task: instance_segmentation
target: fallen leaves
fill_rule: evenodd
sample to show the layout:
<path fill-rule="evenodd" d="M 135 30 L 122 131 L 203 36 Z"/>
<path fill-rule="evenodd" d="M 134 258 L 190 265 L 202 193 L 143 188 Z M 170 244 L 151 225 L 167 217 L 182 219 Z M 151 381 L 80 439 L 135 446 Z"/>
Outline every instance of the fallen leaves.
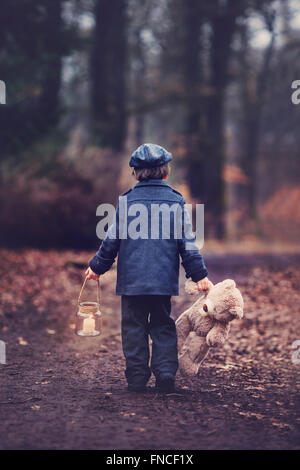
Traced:
<path fill-rule="evenodd" d="M 294 427 L 289 424 L 281 422 L 276 422 L 274 421 L 270 424 L 273 424 L 271 425 L 280 429 L 294 429 L 292 428 Z"/>
<path fill-rule="evenodd" d="M 229 371 L 227 370 L 238 369 L 240 368 L 240 366 L 235 364 L 229 363 L 223 366 L 221 365 L 217 365 L 216 368 L 218 369 L 217 372 L 218 374 L 218 372 L 222 372 L 222 370 Z"/>
<path fill-rule="evenodd" d="M 265 388 L 262 386 L 248 386 L 243 388 L 245 389 L 243 390 L 254 390 L 261 391 L 265 391 Z"/>
<path fill-rule="evenodd" d="M 136 432 L 143 432 L 141 433 L 146 432 L 146 428 L 140 427 L 136 427 L 132 429 Z"/>
<path fill-rule="evenodd" d="M 56 333 L 56 331 L 52 329 L 46 329 L 47 333 L 51 335 L 57 334 Z"/>
<path fill-rule="evenodd" d="M 262 415 L 263 414 L 252 412 L 246 412 L 240 411 L 239 414 L 248 418 L 256 418 L 254 419 L 260 420 L 266 417 Z"/>
<path fill-rule="evenodd" d="M 124 365 L 120 342 L 120 301 L 114 294 L 115 272 L 107 273 L 102 281 L 103 336 L 92 348 L 73 334 L 76 303 L 82 280 L 82 273 L 66 260 L 73 259 L 77 262 L 90 259 L 92 253 L 83 253 L 25 250 L 22 254 L 5 251 L 2 264 L 1 311 L 5 325 L 0 332 L 15 330 L 12 342 L 19 355 L 4 369 L 12 386 L 7 397 L 4 387 L 0 404 L 9 424 L 13 404 L 20 421 L 23 409 L 35 411 L 34 422 L 42 422 L 43 414 L 57 407 L 60 414 L 64 404 L 71 405 L 76 415 L 76 427 L 81 434 L 81 425 L 92 426 L 105 431 L 120 428 L 119 439 L 126 432 L 135 432 L 141 443 L 149 436 L 156 444 L 157 429 L 161 430 L 162 442 L 172 446 L 165 436 L 174 432 L 174 439 L 197 446 L 200 436 L 213 436 L 209 442 L 227 445 L 238 441 L 222 430 L 227 420 L 256 445 L 257 428 L 266 429 L 261 445 L 275 441 L 281 434 L 286 445 L 286 432 L 296 439 L 294 430 L 298 424 L 296 416 L 297 407 L 294 387 L 296 367 L 291 363 L 292 341 L 299 336 L 299 286 L 300 275 L 294 267 L 278 269 L 267 267 L 258 259 L 250 266 L 229 267 L 212 266 L 211 271 L 220 278 L 231 277 L 236 280 L 245 300 L 245 316 L 243 320 L 233 322 L 228 340 L 224 347 L 211 350 L 198 375 L 191 384 L 178 376 L 178 387 L 188 391 L 184 396 L 175 394 L 162 397 L 154 394 L 136 398 L 125 392 Z M 176 318 L 191 302 L 181 289 L 181 296 L 173 299 L 173 314 Z M 40 367 L 32 366 L 31 352 L 42 360 Z M 28 368 L 22 379 L 20 375 L 20 356 Z M 37 396 L 24 400 L 25 393 L 31 395 L 38 392 L 44 401 L 40 405 Z M 84 420 L 77 419 L 78 408 L 84 403 Z M 90 414 L 89 403 L 98 410 L 94 415 Z M 58 406 L 57 391 L 61 388 L 63 392 Z M 68 414 L 65 418 L 72 426 L 74 422 Z M 77 386 L 81 380 L 82 392 Z M 94 285 L 89 285 L 92 295 Z"/>
<path fill-rule="evenodd" d="M 28 344 L 28 342 L 27 341 L 22 338 L 24 337 L 18 337 L 18 343 L 23 346 L 27 346 Z"/>

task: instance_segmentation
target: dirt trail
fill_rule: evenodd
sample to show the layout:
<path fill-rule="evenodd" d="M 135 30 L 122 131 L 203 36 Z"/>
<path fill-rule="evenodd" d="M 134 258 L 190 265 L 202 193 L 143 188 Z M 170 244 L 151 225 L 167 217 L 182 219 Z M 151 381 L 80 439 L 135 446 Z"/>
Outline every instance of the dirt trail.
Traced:
<path fill-rule="evenodd" d="M 177 385 L 188 387 L 182 395 L 162 396 L 151 389 L 145 394 L 131 394 L 126 389 L 120 333 L 120 299 L 114 295 L 115 270 L 105 275 L 102 281 L 102 309 L 104 316 L 104 335 L 97 338 L 79 338 L 73 332 L 74 315 L 82 274 L 76 264 L 90 259 L 90 253 L 58 252 L 30 251 L 19 253 L 1 251 L 1 284 L 0 339 L 6 342 L 7 365 L 0 365 L 0 449 L 293 449 L 300 448 L 299 365 L 292 363 L 292 342 L 300 338 L 299 304 L 300 256 L 233 255 L 207 256 L 206 260 L 213 282 L 229 277 L 235 279 L 244 296 L 245 304 L 245 319 L 234 322 L 226 347 L 212 351 L 203 366 L 199 376 L 190 383 L 178 376 Z M 192 301 L 182 292 L 182 296 L 173 299 L 173 314 L 176 318 Z"/>

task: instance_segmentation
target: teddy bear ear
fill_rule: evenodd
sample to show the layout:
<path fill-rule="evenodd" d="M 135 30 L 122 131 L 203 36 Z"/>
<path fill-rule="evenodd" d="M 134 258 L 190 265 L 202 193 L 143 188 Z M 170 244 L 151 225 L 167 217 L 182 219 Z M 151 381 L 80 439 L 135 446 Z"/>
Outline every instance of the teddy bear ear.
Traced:
<path fill-rule="evenodd" d="M 190 279 L 188 279 L 185 283 L 185 289 L 186 293 L 191 294 L 189 295 L 194 295 L 199 293 L 198 289 L 197 284 Z"/>
<path fill-rule="evenodd" d="M 227 288 L 235 288 L 236 286 L 236 284 L 234 280 L 230 279 L 227 279 L 223 281 L 223 283 L 226 289 Z"/>

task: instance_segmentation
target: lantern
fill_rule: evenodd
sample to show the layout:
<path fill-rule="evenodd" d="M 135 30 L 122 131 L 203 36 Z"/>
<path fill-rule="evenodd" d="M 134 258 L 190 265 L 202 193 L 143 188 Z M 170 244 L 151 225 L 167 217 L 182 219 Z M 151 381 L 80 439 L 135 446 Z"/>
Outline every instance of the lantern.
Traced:
<path fill-rule="evenodd" d="M 97 302 L 91 301 L 81 301 L 81 297 L 86 284 L 87 278 L 85 278 L 84 282 L 79 295 L 78 300 L 78 310 L 76 316 L 76 325 L 75 330 L 76 334 L 80 336 L 91 337 L 100 335 L 102 330 L 102 315 L 100 311 L 100 288 L 99 279 L 97 282 Z"/>

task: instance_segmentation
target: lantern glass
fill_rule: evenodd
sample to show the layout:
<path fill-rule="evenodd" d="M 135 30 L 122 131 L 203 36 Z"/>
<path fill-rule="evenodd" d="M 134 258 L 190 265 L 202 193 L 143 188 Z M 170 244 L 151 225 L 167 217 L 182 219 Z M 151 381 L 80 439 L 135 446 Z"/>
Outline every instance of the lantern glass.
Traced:
<path fill-rule="evenodd" d="M 80 336 L 86 336 L 91 337 L 100 335 L 102 331 L 102 316 L 98 302 L 89 302 L 80 302 L 78 310 L 76 316 L 76 334 Z"/>

